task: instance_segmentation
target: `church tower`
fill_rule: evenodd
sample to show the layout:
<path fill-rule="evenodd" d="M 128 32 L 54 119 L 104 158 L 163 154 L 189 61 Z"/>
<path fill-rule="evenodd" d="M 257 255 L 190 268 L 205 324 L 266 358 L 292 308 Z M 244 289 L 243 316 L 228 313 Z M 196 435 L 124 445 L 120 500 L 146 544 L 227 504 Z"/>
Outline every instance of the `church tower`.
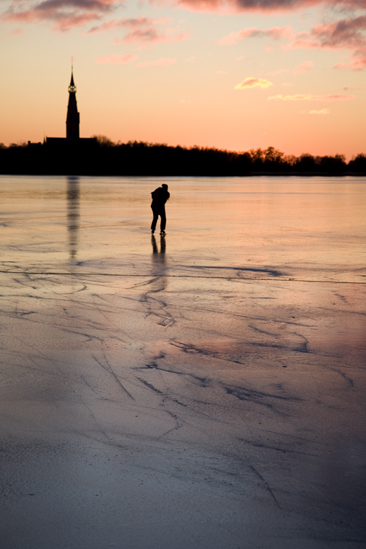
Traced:
<path fill-rule="evenodd" d="M 79 113 L 77 109 L 76 92 L 76 87 L 74 81 L 73 72 L 73 68 L 72 66 L 71 75 L 71 79 L 70 84 L 68 89 L 69 93 L 69 98 L 68 103 L 66 125 L 66 138 L 71 141 L 77 141 L 80 137 L 79 133 L 80 117 Z"/>

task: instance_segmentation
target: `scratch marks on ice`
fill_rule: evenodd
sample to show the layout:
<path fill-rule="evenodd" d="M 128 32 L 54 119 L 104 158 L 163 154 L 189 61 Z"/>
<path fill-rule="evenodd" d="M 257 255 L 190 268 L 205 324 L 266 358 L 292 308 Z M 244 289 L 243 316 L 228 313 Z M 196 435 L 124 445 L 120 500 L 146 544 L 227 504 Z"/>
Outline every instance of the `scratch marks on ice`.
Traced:
<path fill-rule="evenodd" d="M 273 406 L 271 399 L 277 399 L 285 401 L 300 401 L 300 398 L 284 396 L 267 393 L 261 391 L 250 389 L 246 387 L 242 387 L 233 385 L 223 385 L 224 388 L 227 394 L 232 395 L 242 401 L 249 401 L 272 408 Z"/>
<path fill-rule="evenodd" d="M 103 362 L 97 358 L 94 354 L 92 356 L 95 361 L 114 378 L 117 383 L 121 388 L 128 396 L 130 399 L 135 400 L 133 396 L 131 394 L 125 387 L 122 383 L 119 378 L 114 371 L 105 354 L 103 352 Z"/>
<path fill-rule="evenodd" d="M 140 302 L 146 304 L 147 310 L 146 316 L 156 316 L 159 325 L 166 327 L 172 327 L 177 322 L 168 310 L 168 303 L 161 297 L 157 297 L 157 295 L 163 292 L 166 288 L 166 280 L 164 276 L 156 276 L 139 286 L 151 286 L 148 290 L 140 296 Z"/>

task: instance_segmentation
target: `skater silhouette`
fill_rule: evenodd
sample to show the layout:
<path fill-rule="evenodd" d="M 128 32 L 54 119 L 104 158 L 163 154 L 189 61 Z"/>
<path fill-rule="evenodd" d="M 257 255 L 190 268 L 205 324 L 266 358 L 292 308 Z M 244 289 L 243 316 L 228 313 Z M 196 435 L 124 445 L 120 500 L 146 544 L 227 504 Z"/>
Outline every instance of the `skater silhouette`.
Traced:
<path fill-rule="evenodd" d="M 151 226 L 151 233 L 154 234 L 159 215 L 160 217 L 160 235 L 164 236 L 165 234 L 166 221 L 165 204 L 171 195 L 168 191 L 168 184 L 162 184 L 162 186 L 156 189 L 151 193 L 152 199 L 151 207 L 153 212 L 153 220 Z"/>

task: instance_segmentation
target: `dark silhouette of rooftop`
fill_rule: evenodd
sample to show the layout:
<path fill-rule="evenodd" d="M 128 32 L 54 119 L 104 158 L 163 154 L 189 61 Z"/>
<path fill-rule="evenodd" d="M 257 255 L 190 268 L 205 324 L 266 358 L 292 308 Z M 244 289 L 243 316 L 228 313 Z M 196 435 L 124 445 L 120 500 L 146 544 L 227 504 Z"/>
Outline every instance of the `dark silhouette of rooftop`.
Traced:
<path fill-rule="evenodd" d="M 95 138 L 80 138 L 80 114 L 77 105 L 76 93 L 77 89 L 75 84 L 73 72 L 73 64 L 71 70 L 71 77 L 68 89 L 69 94 L 68 101 L 66 121 L 66 138 L 58 137 L 45 137 L 45 144 L 48 146 L 60 148 L 70 147 L 71 144 L 80 146 L 81 145 L 86 146 L 95 144 Z M 29 142 L 28 146 L 33 146 L 35 145 Z"/>

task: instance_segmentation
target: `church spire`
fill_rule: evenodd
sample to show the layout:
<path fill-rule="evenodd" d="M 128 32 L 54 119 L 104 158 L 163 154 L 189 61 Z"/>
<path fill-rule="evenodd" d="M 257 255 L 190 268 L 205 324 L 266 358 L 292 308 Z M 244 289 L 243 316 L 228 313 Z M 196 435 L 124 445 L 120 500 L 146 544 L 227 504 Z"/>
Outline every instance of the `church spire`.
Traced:
<path fill-rule="evenodd" d="M 71 79 L 70 84 L 68 90 L 69 88 L 69 92 L 76 92 L 76 87 L 74 82 L 73 71 L 71 74 Z"/>
<path fill-rule="evenodd" d="M 79 139 L 79 133 L 80 117 L 79 113 L 77 109 L 76 92 L 76 87 L 74 82 L 73 69 L 73 62 L 72 60 L 71 73 L 71 77 L 70 84 L 68 89 L 69 93 L 69 98 L 68 103 L 66 125 L 66 136 L 68 140 L 75 141 Z"/>

